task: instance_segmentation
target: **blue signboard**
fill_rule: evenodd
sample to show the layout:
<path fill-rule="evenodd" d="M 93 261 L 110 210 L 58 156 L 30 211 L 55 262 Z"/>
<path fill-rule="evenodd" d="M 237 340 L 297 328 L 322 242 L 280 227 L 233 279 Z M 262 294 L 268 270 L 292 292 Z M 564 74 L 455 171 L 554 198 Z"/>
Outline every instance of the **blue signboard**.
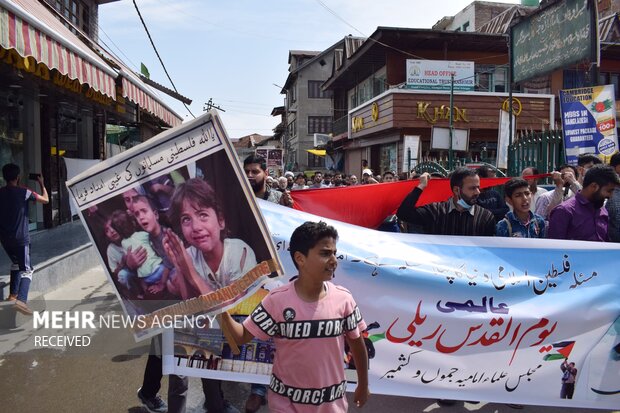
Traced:
<path fill-rule="evenodd" d="M 560 91 L 560 101 L 565 149 L 567 164 L 576 165 L 579 154 L 590 153 L 608 156 L 618 151 L 618 142 L 616 126 L 616 112 L 614 86 L 610 85 L 564 90 Z"/>

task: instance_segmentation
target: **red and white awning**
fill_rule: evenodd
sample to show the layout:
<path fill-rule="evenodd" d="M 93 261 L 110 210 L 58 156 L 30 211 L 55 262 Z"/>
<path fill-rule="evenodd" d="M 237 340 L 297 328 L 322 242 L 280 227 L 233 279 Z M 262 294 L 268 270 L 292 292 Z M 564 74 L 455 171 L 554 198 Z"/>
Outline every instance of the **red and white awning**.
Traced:
<path fill-rule="evenodd" d="M 48 68 L 57 70 L 62 74 L 77 80 L 110 97 L 116 99 L 115 79 L 117 74 L 101 57 L 87 47 L 84 43 L 49 12 L 42 4 L 34 0 L 0 0 L 0 46 L 5 49 L 14 49 L 23 57 L 33 57 L 38 62 L 45 64 Z"/>
<path fill-rule="evenodd" d="M 135 75 L 129 69 L 121 70 L 123 96 L 127 98 L 155 116 L 162 120 L 167 124 L 173 127 L 181 124 L 183 119 L 168 108 L 156 98 L 149 93 L 146 85 Z"/>

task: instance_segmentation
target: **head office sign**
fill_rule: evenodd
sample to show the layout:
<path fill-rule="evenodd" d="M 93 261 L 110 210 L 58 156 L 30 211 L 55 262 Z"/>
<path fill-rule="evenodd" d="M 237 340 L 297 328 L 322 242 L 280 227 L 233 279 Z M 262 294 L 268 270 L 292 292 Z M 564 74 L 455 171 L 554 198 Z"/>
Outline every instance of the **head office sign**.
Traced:
<path fill-rule="evenodd" d="M 473 91 L 475 82 L 474 73 L 474 62 L 462 61 L 422 60 L 407 59 L 406 64 L 406 72 L 407 76 L 406 83 L 407 88 L 423 90 L 450 90 L 452 80 L 451 76 L 454 75 L 454 90 L 461 91 Z"/>
<path fill-rule="evenodd" d="M 511 50 L 513 82 L 517 83 L 582 61 L 597 61 L 596 6 L 592 0 L 563 0 L 540 10 L 511 28 Z"/>

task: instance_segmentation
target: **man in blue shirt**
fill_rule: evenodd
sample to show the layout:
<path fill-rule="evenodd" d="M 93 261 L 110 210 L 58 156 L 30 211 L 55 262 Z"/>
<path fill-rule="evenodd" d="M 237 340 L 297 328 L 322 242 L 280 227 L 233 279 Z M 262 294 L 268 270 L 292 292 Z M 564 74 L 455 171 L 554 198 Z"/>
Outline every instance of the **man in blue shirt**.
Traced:
<path fill-rule="evenodd" d="M 7 185 L 0 189 L 0 242 L 12 262 L 10 277 L 10 294 L 8 300 L 15 301 L 15 309 L 30 316 L 33 312 L 26 303 L 33 271 L 31 266 L 29 249 L 30 243 L 28 223 L 29 214 L 28 207 L 29 200 L 47 204 L 49 200 L 42 176 L 38 175 L 37 180 L 41 188 L 41 195 L 25 187 L 20 186 L 20 169 L 18 165 L 12 164 L 5 164 L 2 169 L 3 177 Z"/>
<path fill-rule="evenodd" d="M 504 184 L 504 190 L 506 201 L 512 206 L 513 210 L 506 213 L 505 217 L 496 224 L 496 235 L 506 237 L 537 238 L 544 238 L 546 233 L 545 228 L 545 220 L 540 216 L 531 212 L 530 208 L 532 200 L 532 195 L 527 180 L 520 178 L 513 178 Z"/>

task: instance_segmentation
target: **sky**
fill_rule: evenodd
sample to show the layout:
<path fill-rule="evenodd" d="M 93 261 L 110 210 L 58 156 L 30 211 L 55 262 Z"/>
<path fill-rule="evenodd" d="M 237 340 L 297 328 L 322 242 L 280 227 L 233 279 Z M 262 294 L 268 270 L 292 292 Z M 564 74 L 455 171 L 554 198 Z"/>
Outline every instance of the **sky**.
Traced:
<path fill-rule="evenodd" d="M 430 28 L 444 16 L 453 16 L 469 4 L 471 0 L 334 0 L 135 0 L 166 68 L 179 93 L 193 100 L 189 108 L 195 116 L 199 116 L 209 99 L 226 112 L 220 112 L 222 120 L 230 138 L 234 139 L 254 133 L 269 135 L 281 119 L 270 115 L 272 108 L 283 105 L 284 97 L 280 92 L 288 74 L 288 50 L 324 50 L 348 35 L 368 37 L 380 26 L 420 28 Z M 151 79 L 167 87 L 172 88 L 142 25 L 132 0 L 121 1 L 99 5 L 99 42 L 138 73 L 143 62 L 149 70 Z M 161 99 L 185 120 L 193 119 L 182 103 L 157 91 Z M 503 0 L 504 3 L 519 3 L 519 0 Z"/>

